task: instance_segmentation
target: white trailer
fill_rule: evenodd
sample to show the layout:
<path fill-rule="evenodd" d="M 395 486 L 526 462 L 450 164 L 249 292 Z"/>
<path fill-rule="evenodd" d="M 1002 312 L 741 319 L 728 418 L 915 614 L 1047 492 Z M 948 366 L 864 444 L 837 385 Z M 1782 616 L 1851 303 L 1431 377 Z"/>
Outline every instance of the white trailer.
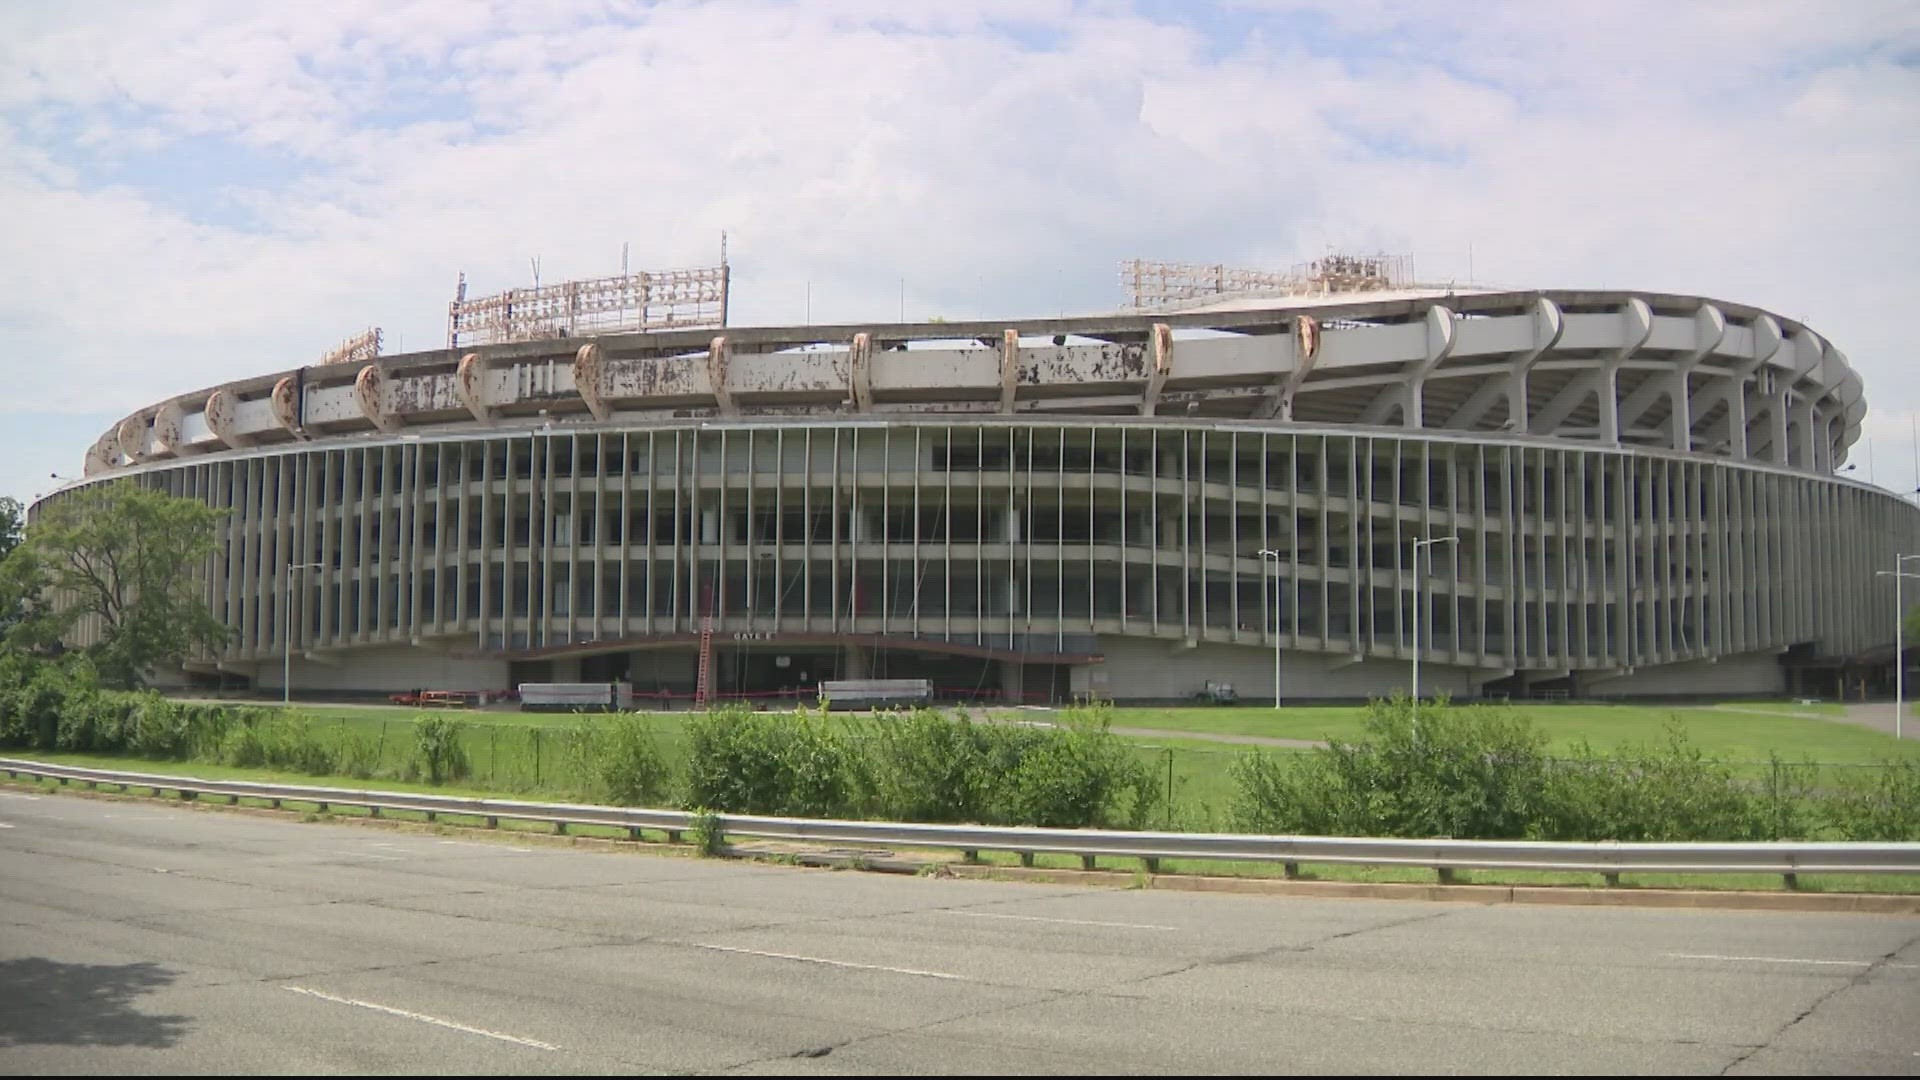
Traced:
<path fill-rule="evenodd" d="M 523 683 L 518 686 L 521 712 L 593 712 L 630 711 L 632 707 L 632 688 L 628 682 L 597 682 L 593 683 Z"/>

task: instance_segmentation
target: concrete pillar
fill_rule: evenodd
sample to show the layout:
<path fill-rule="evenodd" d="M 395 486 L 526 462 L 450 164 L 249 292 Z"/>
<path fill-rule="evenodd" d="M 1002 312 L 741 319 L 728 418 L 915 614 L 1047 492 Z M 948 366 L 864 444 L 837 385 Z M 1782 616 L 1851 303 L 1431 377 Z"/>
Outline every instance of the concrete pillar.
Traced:
<path fill-rule="evenodd" d="M 1001 688 L 1004 697 L 1011 702 L 1020 702 L 1023 698 L 1025 665 L 1017 661 L 1005 660 L 1000 662 Z"/>
<path fill-rule="evenodd" d="M 718 509 L 701 509 L 700 514 L 700 543 L 705 545 L 718 544 L 720 540 L 720 515 Z"/>
<path fill-rule="evenodd" d="M 842 678 L 851 680 L 858 679 L 866 679 L 871 677 L 871 651 L 864 646 L 850 645 L 844 648 Z"/>

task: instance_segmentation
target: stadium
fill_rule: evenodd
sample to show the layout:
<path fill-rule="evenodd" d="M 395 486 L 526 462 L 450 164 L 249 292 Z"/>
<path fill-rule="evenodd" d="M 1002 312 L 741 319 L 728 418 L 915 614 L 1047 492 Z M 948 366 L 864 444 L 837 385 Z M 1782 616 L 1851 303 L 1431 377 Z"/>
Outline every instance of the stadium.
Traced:
<path fill-rule="evenodd" d="M 205 594 L 232 641 L 158 680 L 279 692 L 285 663 L 295 694 L 340 696 L 421 687 L 491 690 L 526 682 L 629 680 L 640 695 L 801 695 L 830 678 L 929 678 L 944 696 L 1018 700 L 1180 701 L 1229 683 L 1243 699 L 1347 700 L 1407 687 L 1416 654 L 1423 693 L 1596 696 L 1837 692 L 1873 649 L 1891 653 L 1894 590 L 1873 574 L 1920 541 L 1920 509 L 1842 474 L 1866 409 L 1862 383 L 1840 351 L 1799 321 L 1733 302 L 1653 292 L 1423 288 L 1392 257 L 1329 257 L 1281 275 L 1136 261 L 1122 270 L 1131 305 L 1115 315 L 960 322 L 728 328 L 726 268 L 603 279 L 454 301 L 447 349 L 380 357 L 376 330 L 316 364 L 180 395 L 130 415 L 87 450 L 83 486 L 123 477 L 228 509 Z"/>

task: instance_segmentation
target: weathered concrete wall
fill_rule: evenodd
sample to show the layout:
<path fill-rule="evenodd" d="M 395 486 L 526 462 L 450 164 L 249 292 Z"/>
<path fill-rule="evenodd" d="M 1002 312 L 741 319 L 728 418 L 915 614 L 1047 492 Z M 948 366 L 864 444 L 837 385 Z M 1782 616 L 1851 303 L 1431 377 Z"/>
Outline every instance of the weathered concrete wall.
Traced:
<path fill-rule="evenodd" d="M 1119 701 L 1187 699 L 1203 690 L 1208 680 L 1230 682 L 1241 701 L 1271 701 L 1274 689 L 1273 653 L 1270 648 L 1203 644 L 1190 649 L 1173 650 L 1166 643 L 1103 635 L 1099 643 L 1107 661 L 1074 669 L 1073 690 Z M 1295 651 L 1282 651 L 1280 680 L 1282 703 L 1290 699 L 1361 699 L 1410 688 L 1411 664 L 1377 657 L 1349 663 L 1345 658 Z M 1444 692 L 1456 695 L 1471 694 L 1470 670 L 1426 661 L 1421 666 L 1422 695 Z"/>
<path fill-rule="evenodd" d="M 1773 651 L 1720 658 L 1710 662 L 1689 662 L 1638 670 L 1629 675 L 1594 683 L 1582 689 L 1586 693 L 1597 696 L 1736 695 L 1772 696 L 1784 693 L 1787 688 L 1784 668 Z"/>

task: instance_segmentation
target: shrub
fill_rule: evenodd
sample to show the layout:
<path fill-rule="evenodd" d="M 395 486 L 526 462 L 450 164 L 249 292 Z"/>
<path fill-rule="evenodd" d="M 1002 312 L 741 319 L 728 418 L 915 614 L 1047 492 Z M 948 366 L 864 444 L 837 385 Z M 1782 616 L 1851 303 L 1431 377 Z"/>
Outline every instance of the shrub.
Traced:
<path fill-rule="evenodd" d="M 378 770 L 381 753 L 379 738 L 372 733 L 341 725 L 331 738 L 330 752 L 333 758 L 335 771 L 343 775 L 362 780 L 373 778 Z"/>
<path fill-rule="evenodd" d="M 1065 710 L 1063 727 L 1043 730 L 1039 738 L 1027 741 L 1007 778 L 1004 805 L 1006 818 L 1013 824 L 1063 828 L 1117 827 L 1142 828 L 1157 802 L 1159 788 L 1147 763 L 1135 755 L 1127 743 L 1111 734 L 1108 710 L 1101 706 L 1084 706 Z"/>
<path fill-rule="evenodd" d="M 187 757 L 194 749 L 196 711 L 186 705 L 170 701 L 151 691 L 130 695 L 134 703 L 127 723 L 126 744 L 128 751 L 139 756 L 164 759 L 177 759 Z"/>
<path fill-rule="evenodd" d="M 1726 764 L 1706 759 L 1700 750 L 1689 743 L 1682 726 L 1669 724 L 1667 743 L 1660 747 L 1629 747 L 1603 756 L 1582 743 L 1570 759 L 1555 763 L 1550 776 L 1548 799 L 1536 822 L 1534 836 L 1551 840 L 1685 841 L 1733 841 L 1774 839 L 1782 824 L 1791 825 L 1794 815 L 1778 813 L 1763 788 L 1741 781 Z"/>
<path fill-rule="evenodd" d="M 1883 762 L 1872 771 L 1870 779 L 1845 782 L 1838 791 L 1827 799 L 1824 807 L 1829 821 L 1843 839 L 1853 841 L 1920 841 L 1920 762 L 1906 759 Z"/>
<path fill-rule="evenodd" d="M 996 753 L 1030 729 L 989 727 L 972 723 L 962 712 L 949 714 L 924 709 L 878 716 L 862 728 L 855 770 L 863 811 L 870 816 L 890 820 L 925 822 L 981 822 L 990 821 L 997 780 L 1006 774 L 999 767 L 1018 760 L 1018 754 Z"/>
<path fill-rule="evenodd" d="M 82 657 L 52 662 L 35 662 L 24 668 L 14 668 L 11 674 L 13 685 L 0 706 L 5 712 L 4 722 L 0 722 L 0 735 L 9 745 L 52 750 L 60 745 L 63 735 L 69 742 L 91 738 L 91 709 L 71 720 L 67 719 L 69 700 L 98 693 L 98 681 L 92 665 Z"/>
<path fill-rule="evenodd" d="M 617 805 L 640 806 L 659 803 L 664 792 L 669 772 L 646 721 L 638 715 L 625 713 L 599 719 L 581 720 L 568 734 L 568 744 L 580 776 L 587 782 L 594 797 L 603 798 Z"/>
<path fill-rule="evenodd" d="M 447 780 L 465 778 L 469 773 L 469 762 L 460 737 L 466 725 L 460 720 L 441 713 L 419 716 L 414 725 L 415 746 L 412 765 L 417 775 L 424 774 L 431 783 L 438 784 Z"/>
<path fill-rule="evenodd" d="M 1231 813 L 1236 827 L 1257 832 L 1365 836 L 1511 838 L 1524 837 L 1547 799 L 1545 737 L 1522 715 L 1507 708 L 1487 705 L 1456 707 L 1442 699 L 1429 702 L 1397 697 L 1370 702 L 1362 739 L 1351 743 L 1339 742 L 1286 762 L 1260 752 L 1242 757 L 1231 768 L 1237 791 Z"/>
<path fill-rule="evenodd" d="M 849 815 L 854 803 L 853 767 L 847 740 L 831 728 L 826 713 L 799 709 L 790 714 L 758 713 L 731 706 L 694 717 L 686 726 L 689 747 L 686 804 L 726 812 L 785 816 L 836 817 Z"/>

